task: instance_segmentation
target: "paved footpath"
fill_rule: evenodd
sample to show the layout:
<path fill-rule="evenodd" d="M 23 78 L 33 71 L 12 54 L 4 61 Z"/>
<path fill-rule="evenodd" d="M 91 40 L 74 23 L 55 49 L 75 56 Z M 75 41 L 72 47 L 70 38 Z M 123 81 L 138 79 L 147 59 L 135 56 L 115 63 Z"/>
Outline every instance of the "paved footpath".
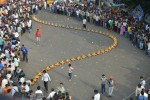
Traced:
<path fill-rule="evenodd" d="M 67 64 L 48 71 L 53 81 L 49 85 L 49 91 L 51 87 L 56 88 L 60 82 L 63 82 L 66 89 L 72 96 L 74 100 L 92 100 L 93 92 L 94 89 L 100 89 L 100 78 L 102 74 L 105 74 L 108 78 L 111 74 L 113 76 L 116 82 L 116 86 L 112 98 L 107 98 L 106 93 L 103 97 L 103 100 L 121 100 L 132 93 L 135 89 L 136 86 L 139 81 L 139 76 L 144 75 L 146 79 L 150 75 L 149 71 L 150 59 L 144 53 L 144 52 L 132 46 L 130 42 L 127 38 L 119 36 L 118 34 L 113 32 L 111 33 L 107 30 L 103 28 L 97 27 L 91 24 L 87 24 L 87 28 L 91 29 L 95 29 L 115 35 L 117 38 L 119 43 L 117 47 L 108 53 L 98 56 L 78 61 L 72 63 L 72 65 L 75 69 L 73 73 L 73 77 L 72 81 L 68 81 L 67 77 L 67 73 L 68 69 Z M 33 21 L 33 29 L 31 34 L 26 33 L 21 39 L 24 44 L 29 48 L 29 62 L 27 63 L 23 62 L 22 65 L 23 69 L 25 72 L 28 79 L 32 78 L 37 72 L 46 67 L 57 62 L 58 61 L 82 55 L 82 54 L 86 54 L 105 48 L 112 44 L 112 40 L 102 35 L 89 32 L 74 30 L 70 30 L 62 28 L 55 27 L 51 27 L 43 24 L 39 24 L 43 27 L 42 34 L 42 39 L 40 45 L 36 45 L 35 41 L 35 37 L 34 35 L 39 23 Z M 43 10 L 36 16 L 40 19 L 62 24 L 78 27 L 82 27 L 82 22 L 77 20 L 73 18 L 55 14 L 52 14 Z M 35 90 L 37 85 L 41 85 L 43 88 L 43 84 L 39 78 L 36 85 L 32 86 L 32 89 Z M 45 93 L 46 96 L 49 95 Z"/>

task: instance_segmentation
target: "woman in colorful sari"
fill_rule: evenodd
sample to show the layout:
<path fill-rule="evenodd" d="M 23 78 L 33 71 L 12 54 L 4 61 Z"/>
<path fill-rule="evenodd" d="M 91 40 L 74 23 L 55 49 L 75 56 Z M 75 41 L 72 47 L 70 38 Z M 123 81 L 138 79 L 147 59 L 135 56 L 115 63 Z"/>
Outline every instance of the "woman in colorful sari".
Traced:
<path fill-rule="evenodd" d="M 120 30 L 120 35 L 123 35 L 125 31 L 125 27 L 122 23 Z"/>

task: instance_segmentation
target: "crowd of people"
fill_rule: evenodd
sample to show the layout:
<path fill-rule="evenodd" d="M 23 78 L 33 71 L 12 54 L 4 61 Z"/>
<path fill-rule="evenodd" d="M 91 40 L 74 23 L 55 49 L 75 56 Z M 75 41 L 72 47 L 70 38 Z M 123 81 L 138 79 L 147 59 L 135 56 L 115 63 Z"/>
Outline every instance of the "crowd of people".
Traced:
<path fill-rule="evenodd" d="M 52 88 L 51 91 L 47 97 L 44 96 L 40 86 L 37 86 L 37 90 L 34 92 L 30 88 L 32 79 L 27 79 L 25 73 L 20 67 L 20 61 L 24 61 L 28 62 L 28 48 L 24 45 L 20 46 L 21 42 L 20 40 L 22 35 L 27 32 L 30 34 L 32 28 L 32 24 L 31 15 L 35 13 L 36 15 L 38 12 L 38 10 L 42 8 L 41 3 L 39 3 L 34 0 L 9 0 L 6 5 L 0 7 L 0 93 L 6 95 L 11 98 L 19 99 L 25 100 L 26 98 L 30 98 L 30 100 L 44 100 L 48 99 L 53 100 L 71 100 L 71 97 L 68 92 L 66 92 L 62 82 L 56 89 Z M 67 3 L 69 4 L 63 3 L 56 4 L 49 5 L 49 7 L 51 12 L 60 14 L 74 17 L 78 20 L 84 20 L 84 29 L 85 27 L 86 21 L 99 27 L 103 27 L 109 29 L 110 31 L 114 31 L 118 33 L 122 36 L 128 37 L 134 46 L 142 50 L 145 50 L 150 57 L 150 25 L 137 19 L 135 19 L 124 12 L 118 10 L 117 13 L 112 12 L 112 10 L 108 9 L 100 9 L 92 5 L 88 7 L 84 5 L 78 5 Z M 110 98 L 113 92 L 114 86 L 114 81 L 111 76 L 109 80 L 106 79 L 105 75 L 102 75 L 101 82 L 101 92 L 102 94 L 106 92 L 106 85 L 108 81 L 109 92 L 108 94 Z M 142 95 L 146 95 L 145 88 L 145 84 L 141 76 L 141 83 L 137 86 L 136 91 L 136 97 L 139 99 Z M 48 81 L 51 81 L 50 77 L 46 71 L 43 71 L 42 79 L 44 82 L 44 86 L 47 93 L 48 93 Z M 69 63 L 69 71 L 68 73 L 70 82 L 72 77 L 72 72 L 74 68 Z M 98 100 L 94 98 L 100 98 L 100 94 L 99 94 L 98 90 L 94 90 L 95 95 L 92 99 Z M 44 8 L 48 10 L 46 2 L 44 3 Z M 39 39 L 36 41 L 39 43 Z M 38 33 L 36 31 L 36 36 Z"/>
<path fill-rule="evenodd" d="M 131 12 L 125 11 L 126 10 L 120 8 L 116 9 L 108 8 L 110 7 L 104 7 L 102 4 L 100 8 L 98 5 L 98 7 L 92 4 L 89 4 L 91 5 L 87 7 L 87 5 L 81 4 L 80 5 L 75 3 L 68 3 L 62 2 L 64 3 L 60 3 L 56 2 L 58 3 L 48 5 L 50 6 L 47 8 L 50 12 L 64 15 L 73 17 L 80 21 L 82 21 L 83 19 L 83 28 L 87 28 L 86 27 L 86 21 L 96 26 L 101 27 L 103 27 L 111 31 L 113 31 L 123 36 L 127 37 L 131 41 L 132 45 L 144 51 L 149 57 L 150 55 L 150 25 L 143 20 L 143 21 L 139 21 L 139 19 L 135 18 L 131 15 Z M 85 18 L 86 20 L 85 22 Z"/>
<path fill-rule="evenodd" d="M 102 4 L 100 8 L 94 5 L 90 4 L 91 5 L 87 7 L 87 5 L 81 4 L 81 5 L 73 3 L 67 3 L 65 2 L 61 3 L 57 2 L 57 3 L 49 5 L 49 9 L 47 8 L 50 12 L 68 16 L 71 17 L 73 17 L 80 21 L 83 21 L 83 29 L 87 28 L 86 27 L 86 22 L 93 24 L 98 27 L 102 27 L 107 29 L 111 32 L 113 31 L 119 34 L 121 35 L 119 36 L 124 36 L 130 40 L 133 46 L 138 47 L 136 48 L 143 50 L 149 57 L 150 55 L 150 24 L 146 23 L 143 19 L 142 21 L 132 16 L 131 11 L 129 12 L 122 9 L 119 9 L 115 10 L 111 8 L 104 9 L 103 5 Z M 150 98 L 150 90 L 146 89 L 145 86 L 146 83 L 142 76 L 140 77 L 141 81 L 136 88 L 135 95 L 137 100 L 149 100 Z M 112 80 L 112 76 L 110 79 L 106 79 L 105 75 L 102 75 L 101 82 L 101 92 L 103 95 L 106 91 L 106 85 L 108 85 L 108 96 L 111 97 L 113 92 L 114 86 L 115 84 L 113 78 Z M 94 90 L 94 94 L 95 94 L 93 98 L 95 100 L 99 100 L 100 98 L 100 93 L 98 90 Z M 46 10 L 46 7 L 44 7 L 45 8 Z M 132 97 L 131 100 L 133 99 Z"/>
<path fill-rule="evenodd" d="M 136 88 L 135 93 L 136 100 L 150 100 L 150 88 L 149 90 L 146 86 L 146 81 L 143 76 L 140 76 L 140 81 Z M 133 100 L 133 98 L 132 98 L 129 100 Z"/>
<path fill-rule="evenodd" d="M 112 96 L 114 89 L 115 85 L 116 87 L 115 81 L 111 75 L 109 78 L 109 79 L 104 75 L 106 74 L 102 74 L 100 81 L 101 87 L 100 85 L 101 89 L 99 92 L 99 89 L 95 89 L 94 92 L 94 94 L 93 99 L 96 100 L 101 100 L 102 99 L 101 94 L 104 95 L 106 94 L 108 97 L 112 97 Z M 108 89 L 109 90 L 106 90 L 106 86 Z"/>
<path fill-rule="evenodd" d="M 94 94 L 93 99 L 96 100 L 101 100 L 100 97 L 101 99 L 101 94 L 103 95 L 108 94 L 108 97 L 111 97 L 113 93 L 113 91 L 116 85 L 115 82 L 114 78 L 111 76 L 110 77 L 108 80 L 107 78 L 103 73 L 100 80 L 101 86 L 101 91 L 100 93 L 99 89 L 94 90 Z M 135 90 L 134 95 L 136 96 L 131 95 L 130 98 L 130 100 L 150 100 L 150 89 L 148 88 L 149 86 L 147 85 L 146 87 L 146 81 L 143 76 L 140 76 L 140 79 L 138 84 Z M 129 98 L 125 98 L 125 100 L 129 100 Z M 108 89 L 109 90 L 106 90 L 106 86 Z M 107 91 L 109 92 L 106 92 Z"/>
<path fill-rule="evenodd" d="M 26 5 L 26 3 L 19 0 L 14 0 L 16 1 L 11 0 L 6 2 L 8 3 L 5 5 L 1 5 L 0 10 L 0 93 L 9 97 L 10 99 L 14 97 L 14 95 L 19 94 L 22 96 L 26 96 L 30 89 L 31 81 L 33 80 L 29 80 L 25 78 L 25 74 L 23 70 L 20 67 L 20 61 L 24 61 L 28 62 L 28 58 L 27 57 L 28 53 L 28 49 L 24 45 L 20 46 L 21 44 L 21 40 L 20 42 L 21 36 L 21 35 L 27 31 L 30 32 L 31 27 L 32 23 L 32 20 L 30 19 L 31 11 L 30 7 Z"/>
<path fill-rule="evenodd" d="M 48 87 L 48 81 L 50 81 L 50 77 L 46 71 L 43 71 L 42 81 L 44 82 L 44 86 L 47 94 L 47 98 L 44 94 L 40 86 L 37 86 L 37 89 L 34 93 L 30 86 L 33 80 L 34 79 L 31 79 L 27 78 L 24 72 L 21 68 L 20 63 L 24 61 L 28 62 L 28 49 L 20 40 L 23 34 L 26 33 L 30 34 L 32 27 L 32 22 L 31 15 L 33 14 L 37 14 L 40 6 L 38 5 L 42 3 L 40 3 L 35 0 L 9 0 L 11 1 L 7 1 L 7 4 L 0 7 L 0 94 L 7 96 L 9 100 L 13 99 L 18 100 L 24 100 L 28 99 L 33 100 L 72 100 L 71 97 L 68 92 L 66 92 L 62 82 L 56 89 L 52 88 L 50 93 L 48 93 Z M 40 33 L 37 31 L 35 35 L 35 36 L 39 38 Z M 37 43 L 38 44 L 40 40 L 38 38 Z"/>
<path fill-rule="evenodd" d="M 62 82 L 61 81 L 60 86 L 59 85 L 56 89 L 52 88 L 50 93 L 49 93 L 47 97 L 44 96 L 43 91 L 42 91 L 40 86 L 37 86 L 37 90 L 36 90 L 34 94 L 32 90 L 31 89 L 28 93 L 28 97 L 29 95 L 30 100 L 72 100 L 72 98 L 69 94 L 68 91 L 67 93 L 64 87 Z M 45 90 L 48 94 L 48 81 L 51 81 L 50 77 L 46 71 L 44 70 L 43 72 L 42 79 L 44 83 Z"/>

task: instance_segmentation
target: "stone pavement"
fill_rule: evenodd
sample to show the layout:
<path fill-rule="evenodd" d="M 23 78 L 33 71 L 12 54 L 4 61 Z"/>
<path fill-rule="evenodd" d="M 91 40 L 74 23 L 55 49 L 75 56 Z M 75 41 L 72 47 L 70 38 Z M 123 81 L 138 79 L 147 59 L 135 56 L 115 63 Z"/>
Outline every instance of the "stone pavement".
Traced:
<path fill-rule="evenodd" d="M 87 23 L 87 28 L 100 30 L 104 32 L 107 32 L 114 35 L 118 38 L 119 44 L 117 48 L 106 54 L 86 59 L 79 61 L 73 62 L 72 65 L 75 69 L 73 79 L 70 83 L 67 78 L 67 73 L 68 69 L 67 64 L 49 71 L 49 73 L 52 79 L 52 83 L 49 84 L 49 91 L 52 87 L 56 88 L 60 82 L 63 82 L 66 89 L 72 96 L 74 100 L 90 100 L 93 95 L 93 89 L 100 89 L 100 78 L 103 73 L 108 77 L 111 75 L 115 78 L 116 84 L 115 90 L 112 99 L 106 97 L 108 96 L 103 96 L 103 100 L 121 100 L 130 94 L 134 91 L 136 86 L 139 81 L 139 76 L 144 75 L 146 79 L 150 75 L 149 70 L 150 70 L 149 66 L 150 62 L 148 57 L 144 54 L 144 52 L 132 46 L 127 39 L 127 38 L 119 36 L 118 34 L 113 32 L 111 33 L 107 30 Z M 27 78 L 31 78 L 41 69 L 53 64 L 58 61 L 69 58 L 74 57 L 96 51 L 97 50 L 105 48 L 111 44 L 112 40 L 102 35 L 89 32 L 80 31 L 74 30 L 69 30 L 55 27 L 51 27 L 46 25 L 41 24 L 43 28 L 42 33 L 42 38 L 41 43 L 39 46 L 35 44 L 35 37 L 34 35 L 39 23 L 33 21 L 33 29 L 31 34 L 26 33 L 22 38 L 22 42 L 29 48 L 29 63 L 22 63 L 23 69 L 25 71 Z M 36 16 L 40 19 L 62 24 L 80 27 L 82 27 L 82 23 L 73 18 L 55 14 L 52 14 L 46 11 L 42 11 Z M 43 88 L 43 84 L 40 79 L 37 84 L 32 87 L 33 90 L 35 90 L 37 85 L 41 85 Z M 46 97 L 48 95 L 45 93 Z"/>

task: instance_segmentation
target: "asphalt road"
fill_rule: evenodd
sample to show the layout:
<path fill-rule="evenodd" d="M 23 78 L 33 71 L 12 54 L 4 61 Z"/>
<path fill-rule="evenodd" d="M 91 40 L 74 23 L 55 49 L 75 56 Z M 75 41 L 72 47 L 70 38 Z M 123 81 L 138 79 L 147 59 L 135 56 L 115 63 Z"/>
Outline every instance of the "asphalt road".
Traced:
<path fill-rule="evenodd" d="M 103 100 L 121 100 L 132 93 L 137 85 L 139 81 L 139 76 L 143 75 L 147 79 L 150 75 L 150 58 L 144 54 L 144 52 L 132 46 L 130 42 L 127 38 L 123 37 L 116 33 L 112 32 L 111 33 L 107 30 L 103 28 L 95 26 L 91 24 L 87 24 L 87 28 L 100 30 L 107 33 L 115 35 L 118 39 L 119 44 L 118 44 L 117 48 L 113 49 L 112 51 L 102 55 L 78 61 L 72 62 L 72 65 L 75 69 L 73 73 L 73 77 L 72 81 L 68 81 L 67 77 L 67 73 L 68 69 L 67 64 L 61 66 L 47 72 L 50 74 L 52 81 L 49 85 L 49 91 L 52 87 L 54 88 L 58 87 L 60 82 L 63 82 L 66 89 L 70 94 L 73 98 L 73 100 L 91 100 L 92 96 L 94 95 L 93 90 L 96 89 L 100 89 L 100 78 L 102 74 L 105 74 L 108 78 L 111 74 L 115 80 L 116 84 L 112 98 L 108 98 L 106 94 L 103 96 Z M 112 40 L 102 35 L 89 32 L 73 30 L 63 29 L 65 28 L 51 27 L 46 25 L 40 24 L 43 28 L 42 33 L 42 37 L 40 45 L 36 45 L 35 41 L 35 32 L 38 27 L 39 23 L 33 21 L 33 28 L 30 34 L 27 33 L 22 36 L 21 40 L 29 49 L 29 63 L 22 62 L 22 67 L 26 74 L 27 79 L 31 78 L 41 69 L 45 67 L 55 63 L 58 61 L 82 55 L 82 54 L 86 54 L 105 48 L 112 44 Z M 42 9 L 37 16 L 39 19 L 46 20 L 50 22 L 58 23 L 68 25 L 79 27 L 82 27 L 82 22 L 77 20 L 73 18 L 55 14 L 52 14 Z M 35 90 L 37 85 L 41 85 L 43 88 L 43 84 L 40 78 L 35 86 L 30 87 Z M 45 96 L 49 95 L 45 93 Z"/>

